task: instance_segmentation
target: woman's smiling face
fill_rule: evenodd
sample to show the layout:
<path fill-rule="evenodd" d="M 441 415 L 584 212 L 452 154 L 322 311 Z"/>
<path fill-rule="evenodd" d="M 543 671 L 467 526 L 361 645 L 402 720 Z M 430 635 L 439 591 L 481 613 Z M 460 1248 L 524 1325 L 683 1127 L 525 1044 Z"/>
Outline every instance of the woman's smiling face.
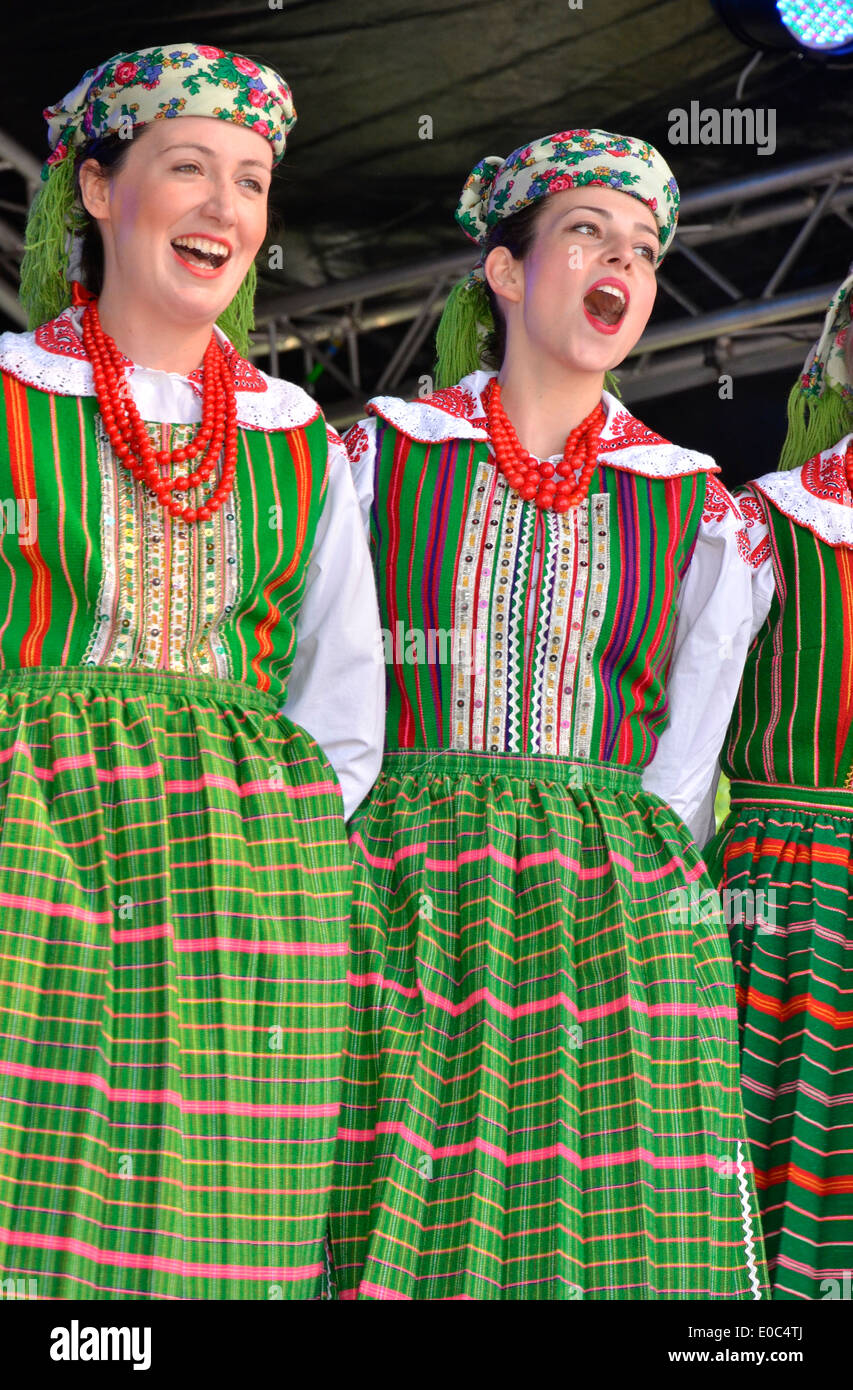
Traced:
<path fill-rule="evenodd" d="M 486 274 L 507 316 L 507 350 L 515 350 L 516 344 L 574 370 L 601 373 L 621 363 L 639 339 L 649 319 L 656 294 L 656 263 L 659 252 L 658 232 L 652 214 L 638 198 L 603 186 L 590 185 L 549 194 L 535 224 L 534 240 L 523 260 L 517 261 L 505 247 L 495 247 L 485 259 Z"/>
<path fill-rule="evenodd" d="M 151 122 L 137 134 L 120 169 L 108 177 L 99 177 L 94 162 L 80 170 L 81 193 L 88 211 L 97 220 L 104 246 L 104 290 L 119 286 L 122 298 L 130 294 L 137 306 L 159 311 L 163 316 L 189 323 L 215 320 L 230 303 L 264 241 L 274 152 L 266 138 L 233 122 L 210 117 L 185 117 Z"/>

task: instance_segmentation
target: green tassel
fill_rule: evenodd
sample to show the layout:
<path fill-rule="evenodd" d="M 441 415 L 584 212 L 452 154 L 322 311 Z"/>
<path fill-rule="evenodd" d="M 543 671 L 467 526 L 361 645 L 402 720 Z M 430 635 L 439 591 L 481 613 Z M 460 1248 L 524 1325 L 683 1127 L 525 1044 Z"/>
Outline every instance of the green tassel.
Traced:
<path fill-rule="evenodd" d="M 484 286 L 478 281 L 472 288 L 465 277 L 453 287 L 446 302 L 436 333 L 437 358 L 435 368 L 435 378 L 437 390 L 456 384 L 461 378 L 477 370 L 481 365 L 481 327 L 488 333 L 495 330 Z"/>
<path fill-rule="evenodd" d="M 812 457 L 835 444 L 851 430 L 851 411 L 839 393 L 830 387 L 817 399 L 807 397 L 797 379 L 789 394 L 787 407 L 788 429 L 777 468 L 781 471 L 796 468 Z"/>
<path fill-rule="evenodd" d="M 621 391 L 619 385 L 619 380 L 613 372 L 607 371 L 604 378 L 604 389 L 621 401 L 622 397 Z"/>
<path fill-rule="evenodd" d="M 74 163 L 70 156 L 51 167 L 48 177 L 37 191 L 29 212 L 25 234 L 25 251 L 21 267 L 19 296 L 28 312 L 29 328 L 33 329 L 55 317 L 71 303 L 71 285 L 66 278 L 69 233 L 79 229 L 82 219 L 79 210 L 75 208 Z"/>
<path fill-rule="evenodd" d="M 240 355 L 245 358 L 249 349 L 249 335 L 254 326 L 254 304 L 257 285 L 257 268 L 253 262 L 233 299 L 217 320 L 217 324 L 230 340 Z"/>

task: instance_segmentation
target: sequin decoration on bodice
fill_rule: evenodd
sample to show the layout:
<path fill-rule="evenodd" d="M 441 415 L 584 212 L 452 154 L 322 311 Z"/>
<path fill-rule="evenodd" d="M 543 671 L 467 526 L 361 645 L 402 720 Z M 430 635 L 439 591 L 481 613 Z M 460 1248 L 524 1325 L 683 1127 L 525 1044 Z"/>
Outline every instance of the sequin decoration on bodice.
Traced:
<path fill-rule="evenodd" d="M 667 718 L 665 685 L 674 634 L 676 599 L 701 520 L 707 474 L 655 479 L 598 464 L 587 498 L 566 514 L 540 510 L 508 487 L 485 445 L 462 440 L 424 444 L 411 441 L 386 424 L 378 429 L 372 525 L 372 543 L 384 633 L 388 681 L 387 748 L 446 747 L 462 750 L 560 756 L 642 766 L 650 759 Z"/>
<path fill-rule="evenodd" d="M 116 458 L 102 425 L 101 416 L 96 416 L 97 450 L 103 504 L 101 513 L 103 562 L 95 626 L 82 660 L 87 664 L 116 667 L 137 666 L 233 679 L 232 663 L 221 630 L 236 605 L 239 591 L 239 497 L 236 490 L 209 520 L 190 524 L 170 517 L 147 487 L 142 487 Z M 193 439 L 197 426 L 146 425 L 154 450 L 178 448 Z M 187 493 L 189 505 L 199 505 L 202 488 Z M 186 472 L 186 465 L 173 465 L 173 477 Z"/>
<path fill-rule="evenodd" d="M 0 381 L 0 495 L 15 499 L 0 533 L 0 668 L 79 665 L 144 669 L 238 681 L 283 699 L 296 648 L 296 620 L 304 595 L 310 558 L 321 507 L 328 454 L 325 422 L 320 414 L 303 426 L 278 430 L 238 428 L 237 467 L 233 491 L 211 518 L 189 524 L 172 516 L 113 453 L 94 398 L 52 394 L 2 374 Z M 177 448 L 195 435 L 197 425 L 146 424 L 156 450 Z M 182 493 L 184 502 L 199 504 L 207 488 Z M 186 464 L 174 464 L 172 477 L 187 473 Z"/>

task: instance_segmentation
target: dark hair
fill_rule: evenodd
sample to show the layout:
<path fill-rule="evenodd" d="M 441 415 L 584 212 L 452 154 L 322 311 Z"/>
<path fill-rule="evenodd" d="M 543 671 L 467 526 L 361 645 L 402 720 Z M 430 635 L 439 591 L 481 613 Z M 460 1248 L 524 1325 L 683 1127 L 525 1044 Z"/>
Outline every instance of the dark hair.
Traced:
<path fill-rule="evenodd" d="M 82 230 L 81 263 L 82 284 L 93 294 L 100 295 L 103 288 L 104 266 L 103 244 L 97 221 L 88 214 L 82 201 L 80 186 L 80 170 L 86 159 L 94 158 L 111 177 L 120 171 L 127 157 L 132 141 L 113 131 L 104 136 L 91 139 L 81 148 L 75 159 L 75 191 L 80 210 L 80 222 Z M 268 202 L 267 238 L 280 234 L 283 229 L 283 218 Z M 148 128 L 144 125 L 134 132 L 133 140 L 139 141 Z"/>
<path fill-rule="evenodd" d="M 111 175 L 118 173 L 126 159 L 132 142 L 113 131 L 105 136 L 92 138 L 82 147 L 75 159 L 74 179 L 76 196 L 80 209 L 83 228 L 81 254 L 81 273 L 83 285 L 95 295 L 100 295 L 103 288 L 104 265 L 103 244 L 96 220 L 89 215 L 83 203 L 80 186 L 80 173 L 83 163 L 92 157 Z M 139 138 L 144 131 L 143 127 L 134 138 Z"/>
<path fill-rule="evenodd" d="M 484 258 L 497 246 L 505 246 L 516 260 L 524 260 L 535 240 L 536 224 L 546 201 L 543 197 L 500 220 L 488 231 L 484 244 L 483 254 Z M 500 369 L 506 349 L 506 321 L 497 296 L 486 281 L 485 291 L 494 323 L 494 332 L 488 335 L 481 358 L 485 364 L 496 369 Z"/>

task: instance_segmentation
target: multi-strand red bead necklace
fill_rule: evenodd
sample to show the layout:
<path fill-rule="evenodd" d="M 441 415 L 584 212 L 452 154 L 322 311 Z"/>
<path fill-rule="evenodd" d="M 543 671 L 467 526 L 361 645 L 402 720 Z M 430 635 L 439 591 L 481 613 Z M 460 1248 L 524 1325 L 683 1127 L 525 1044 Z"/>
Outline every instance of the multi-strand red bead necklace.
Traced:
<path fill-rule="evenodd" d="M 139 479 L 147 483 L 165 510 L 189 523 L 210 518 L 232 492 L 237 458 L 237 419 L 234 384 L 226 360 L 213 332 L 204 356 L 202 422 L 192 442 L 176 449 L 155 451 L 126 381 L 123 358 L 116 344 L 101 326 L 95 299 L 89 299 L 82 315 L 82 339 L 92 366 L 95 389 L 107 435 L 119 460 Z M 215 469 L 225 444 L 221 479 L 213 494 L 197 509 L 170 498 L 172 492 L 184 492 L 206 482 Z M 182 463 L 201 458 L 193 472 L 175 478 L 162 476 L 160 467 Z"/>
<path fill-rule="evenodd" d="M 509 485 L 526 500 L 534 501 L 538 507 L 563 513 L 576 506 L 586 495 L 597 460 L 599 440 L 606 418 L 606 410 L 601 402 L 567 437 L 561 461 L 557 464 L 547 461 L 539 462 L 522 446 L 501 402 L 500 385 L 494 376 L 488 384 L 482 398 L 485 406 L 489 434 L 498 467 Z M 583 463 L 580 477 L 575 485 L 571 481 L 581 459 Z"/>

